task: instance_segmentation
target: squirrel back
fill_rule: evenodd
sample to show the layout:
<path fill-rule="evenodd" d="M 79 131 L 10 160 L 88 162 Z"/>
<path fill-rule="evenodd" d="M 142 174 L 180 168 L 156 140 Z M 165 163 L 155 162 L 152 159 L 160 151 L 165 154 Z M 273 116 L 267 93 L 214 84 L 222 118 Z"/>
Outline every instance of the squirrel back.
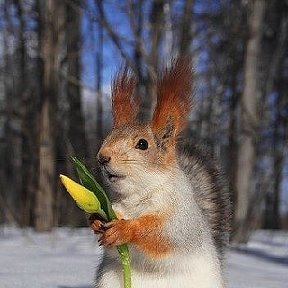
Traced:
<path fill-rule="evenodd" d="M 179 165 L 183 170 L 189 179 L 192 185 L 195 189 L 194 197 L 203 214 L 206 219 L 210 229 L 220 258 L 223 258 L 224 250 L 228 243 L 231 223 L 231 204 L 226 177 L 211 156 L 208 151 L 204 151 L 201 147 L 190 142 L 184 141 L 184 143 L 179 142 L 177 146 L 178 161 Z"/>

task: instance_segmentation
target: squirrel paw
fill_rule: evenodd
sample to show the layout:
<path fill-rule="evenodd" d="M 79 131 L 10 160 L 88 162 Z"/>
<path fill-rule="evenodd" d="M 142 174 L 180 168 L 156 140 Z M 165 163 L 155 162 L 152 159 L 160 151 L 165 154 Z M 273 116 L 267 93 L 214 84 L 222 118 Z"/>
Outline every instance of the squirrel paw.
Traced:
<path fill-rule="evenodd" d="M 90 227 L 94 232 L 96 234 L 103 233 L 104 231 L 103 227 L 104 223 L 100 220 L 96 218 L 98 217 L 94 214 L 93 214 L 89 217 L 88 222 Z"/>
<path fill-rule="evenodd" d="M 99 241 L 100 245 L 103 245 L 108 247 L 117 246 L 131 241 L 131 228 L 130 221 L 128 220 L 115 220 L 103 225 L 103 229 L 106 230 L 100 238 Z"/>

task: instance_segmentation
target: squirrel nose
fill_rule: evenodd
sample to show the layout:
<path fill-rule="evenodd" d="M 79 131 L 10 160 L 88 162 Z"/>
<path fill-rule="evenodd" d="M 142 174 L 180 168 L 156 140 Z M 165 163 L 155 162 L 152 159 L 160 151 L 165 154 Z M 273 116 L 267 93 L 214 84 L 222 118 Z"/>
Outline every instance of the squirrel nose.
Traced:
<path fill-rule="evenodd" d="M 104 165 L 108 163 L 111 159 L 111 158 L 110 156 L 102 155 L 104 154 L 99 154 L 97 158 L 98 158 L 98 160 L 99 164 Z"/>

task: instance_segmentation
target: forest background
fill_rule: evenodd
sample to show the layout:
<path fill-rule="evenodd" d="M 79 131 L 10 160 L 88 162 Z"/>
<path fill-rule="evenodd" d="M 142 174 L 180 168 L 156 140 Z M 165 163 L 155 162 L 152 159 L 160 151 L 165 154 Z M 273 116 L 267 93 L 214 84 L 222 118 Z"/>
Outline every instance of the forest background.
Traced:
<path fill-rule="evenodd" d="M 246 243 L 252 231 L 259 228 L 270 229 L 288 229 L 288 163 L 287 158 L 288 110 L 288 3 L 284 0 L 153 0 L 126 1 L 72 0 L 59 1 L 23 0 L 0 0 L 0 224 L 34 227 L 38 231 L 48 231 L 57 226 L 77 226 L 86 225 L 85 217 L 61 187 L 58 178 L 59 172 L 73 176 L 74 170 L 69 156 L 78 156 L 98 175 L 96 155 L 103 139 L 111 127 L 110 86 L 112 76 L 123 63 L 127 63 L 140 80 L 136 90 L 141 100 L 141 118 L 149 117 L 155 104 L 155 86 L 153 80 L 159 71 L 169 63 L 170 59 L 179 55 L 189 55 L 195 68 L 195 102 L 186 136 L 206 148 L 220 162 L 229 179 L 234 214 L 232 241 Z"/>

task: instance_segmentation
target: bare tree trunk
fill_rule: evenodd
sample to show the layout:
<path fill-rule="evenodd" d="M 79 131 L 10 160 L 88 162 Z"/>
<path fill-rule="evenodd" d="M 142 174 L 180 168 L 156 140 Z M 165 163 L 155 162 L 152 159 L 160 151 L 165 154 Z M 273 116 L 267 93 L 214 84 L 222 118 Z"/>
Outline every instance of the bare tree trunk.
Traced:
<path fill-rule="evenodd" d="M 3 54 L 4 73 L 3 78 L 4 101 L 5 116 L 3 126 L 4 137 L 3 158 L 3 173 L 2 178 L 4 185 L 8 189 L 2 189 L 1 194 L 1 198 L 6 199 L 6 203 L 1 203 L 1 209 L 3 212 L 4 216 L 4 222 L 8 222 L 13 221 L 13 217 L 9 217 L 9 212 L 6 206 L 12 207 L 17 189 L 16 184 L 12 178 L 15 170 L 15 165 L 13 157 L 15 149 L 13 133 L 12 129 L 13 111 L 13 100 L 15 96 L 13 92 L 12 86 L 13 80 L 13 67 L 9 50 L 9 30 L 14 30 L 11 26 L 11 22 L 9 18 L 9 1 L 3 1 L 1 7 L 3 4 L 3 12 L 4 16 L 5 26 L 3 34 L 3 44 L 2 48 L 4 53 Z M 3 210 L 2 209 L 3 204 Z"/>
<path fill-rule="evenodd" d="M 81 93 L 80 86 L 71 82 L 67 82 L 67 95 L 69 105 L 68 120 L 68 139 L 74 151 L 78 157 L 82 158 L 86 156 L 86 143 L 85 128 L 82 105 L 81 100 Z M 80 18 L 81 9 L 77 10 L 72 7 L 68 4 L 66 7 L 66 28 L 67 50 L 67 73 L 69 77 L 76 79 L 80 79 L 80 52 L 81 47 L 80 26 L 81 16 Z M 81 0 L 78 0 L 73 2 L 80 6 Z"/>
<path fill-rule="evenodd" d="M 8 44 L 9 36 L 9 30 L 13 29 L 10 24 L 11 24 L 9 17 L 9 2 L 4 0 L 4 16 L 6 27 L 4 31 L 3 43 L 3 47 L 6 52 L 4 55 L 4 68 L 6 72 L 3 85 L 4 90 L 5 94 L 5 104 L 6 120 L 4 125 L 5 141 L 5 151 L 4 155 L 5 163 L 5 176 L 10 182 L 10 178 L 13 173 L 14 168 L 13 159 L 13 149 L 14 151 L 13 144 L 12 121 L 13 105 L 13 91 L 11 85 L 14 79 L 10 79 L 13 77 L 13 73 L 12 68 L 13 68 L 10 54 L 8 53 L 9 49 L 9 42 Z"/>
<path fill-rule="evenodd" d="M 272 224 L 270 228 L 275 229 L 280 229 L 281 225 L 280 216 L 280 191 L 282 179 L 283 160 L 283 152 L 276 149 L 274 158 L 273 173 L 273 178 L 274 182 L 273 189 L 273 197 L 272 204 L 273 202 L 272 209 Z"/>
<path fill-rule="evenodd" d="M 22 132 L 20 127 L 22 112 L 20 103 L 19 82 L 18 83 L 20 73 L 19 71 L 21 58 L 20 53 L 14 52 L 9 44 L 12 37 L 15 44 L 14 48 L 20 48 L 17 44 L 21 42 L 21 36 L 18 29 L 17 24 L 11 11 L 15 7 L 11 1 L 2 1 L 1 6 L 3 11 L 2 16 L 3 47 L 3 64 L 4 74 L 2 88 L 3 97 L 1 102 L 3 106 L 1 109 L 5 116 L 0 120 L 3 125 L 0 129 L 3 135 L 3 146 L 1 145 L 3 156 L 2 156 L 4 165 L 3 168 L 2 181 L 3 183 L 1 197 L 4 198 L 4 213 L 8 216 L 7 220 L 19 223 L 20 209 L 16 209 L 21 203 L 21 182 L 22 178 L 21 159 L 21 144 Z"/>
<path fill-rule="evenodd" d="M 260 42 L 262 33 L 265 8 L 265 1 L 261 0 L 251 0 L 251 13 L 249 21 L 250 34 L 247 43 L 247 47 L 244 74 L 244 89 L 241 101 L 241 117 L 240 121 L 241 125 L 241 132 L 238 149 L 236 183 L 237 194 L 234 218 L 234 227 L 237 229 L 234 231 L 233 240 L 236 242 L 246 242 L 248 238 L 247 211 L 248 213 L 249 200 L 251 197 L 251 181 L 256 156 L 255 144 L 259 120 L 257 114 L 258 109 L 257 104 L 257 99 L 259 99 L 258 74 L 257 67 L 259 54 L 261 47 Z"/>
<path fill-rule="evenodd" d="M 75 170 L 72 162 L 70 156 L 76 156 L 83 160 L 87 155 L 87 145 L 85 129 L 85 123 L 83 107 L 81 97 L 81 88 L 77 81 L 68 81 L 66 87 L 68 107 L 67 112 L 67 138 L 65 142 L 66 163 L 66 173 L 72 176 Z M 81 24 L 81 9 L 77 9 L 70 3 L 66 2 L 65 5 L 65 12 L 63 16 L 66 20 L 65 25 L 65 32 L 67 44 L 67 75 L 68 79 L 80 79 L 81 77 L 80 59 L 81 49 L 81 34 L 80 30 Z M 73 226 L 79 226 L 83 220 L 83 214 L 73 202 L 64 195 L 61 190 L 57 190 L 57 197 L 61 204 L 57 206 L 58 221 L 62 224 Z M 82 0 L 72 1 L 77 7 L 81 5 Z M 64 138 L 59 135 L 59 139 Z"/>
<path fill-rule="evenodd" d="M 143 45 L 142 41 L 143 21 L 143 0 L 139 0 L 141 1 L 133 2 L 131 0 L 131 11 L 127 12 L 132 16 L 130 16 L 131 27 L 134 27 L 133 32 L 134 30 L 134 38 L 135 43 L 134 46 L 133 57 L 135 64 L 136 71 L 135 71 L 138 78 L 138 84 L 137 82 L 136 92 L 138 96 L 142 99 L 144 99 L 143 91 L 144 77 L 142 69 L 143 59 L 143 50 L 142 52 Z M 134 19 L 131 19 L 133 17 L 134 15 Z"/>
<path fill-rule="evenodd" d="M 279 229 L 281 226 L 280 211 L 280 196 L 283 166 L 285 159 L 284 152 L 285 142 L 282 131 L 285 126 L 282 119 L 283 103 L 284 96 L 283 91 L 288 91 L 281 87 L 281 79 L 284 83 L 287 79 L 282 80 L 282 70 L 287 52 L 288 29 L 287 6 L 284 0 L 277 1 L 268 1 L 266 10 L 270 12 L 265 15 L 266 26 L 262 50 L 262 56 L 263 61 L 261 69 L 264 72 L 261 80 L 263 92 L 263 102 L 270 97 L 273 92 L 278 94 L 272 97 L 277 101 L 272 109 L 273 113 L 270 112 L 272 104 L 268 104 L 262 108 L 269 108 L 263 111 L 263 115 L 268 114 L 272 114 L 274 119 L 273 122 L 273 133 L 271 154 L 269 154 L 273 159 L 269 181 L 270 186 L 264 183 L 265 200 L 264 221 L 263 225 L 265 229 Z M 271 119 L 264 116 L 264 123 L 268 126 Z"/>
<path fill-rule="evenodd" d="M 17 88 L 19 96 L 21 100 L 21 114 L 22 118 L 21 129 L 21 139 L 22 137 L 21 150 L 22 159 L 21 168 L 22 179 L 21 188 L 21 195 L 20 224 L 23 226 L 29 226 L 31 223 L 31 216 L 32 200 L 35 193 L 36 186 L 35 179 L 35 175 L 37 175 L 37 171 L 35 171 L 35 140 L 36 106 L 37 102 L 35 98 L 35 92 L 29 87 L 30 83 L 29 74 L 27 70 L 28 66 L 28 58 L 26 52 L 26 40 L 24 35 L 25 27 L 25 17 L 23 9 L 23 3 L 20 1 L 14 1 L 17 11 L 17 15 L 20 23 L 19 28 L 18 54 L 19 58 L 19 78 Z"/>
<path fill-rule="evenodd" d="M 165 1 L 161 0 L 154 0 L 151 6 L 150 15 L 149 14 L 150 35 L 151 49 L 150 49 L 146 64 L 147 66 L 147 77 L 145 81 L 146 94 L 142 102 L 142 107 L 143 115 L 141 115 L 143 119 L 149 119 L 153 110 L 156 105 L 156 90 L 155 81 L 160 59 L 159 51 L 159 47 L 161 42 L 161 36 L 164 29 L 164 7 Z"/>
<path fill-rule="evenodd" d="M 231 89 L 232 89 L 232 93 L 230 101 L 229 110 L 229 117 L 228 140 L 228 156 L 227 163 L 229 160 L 228 166 L 226 170 L 229 176 L 229 187 L 230 193 L 232 200 L 233 211 L 235 210 L 236 198 L 235 200 L 236 185 L 238 154 L 237 155 L 238 145 L 238 140 L 237 136 L 239 132 L 238 129 L 238 120 L 239 102 L 240 94 L 237 90 L 237 71 L 234 71 L 232 78 Z"/>
<path fill-rule="evenodd" d="M 98 30 L 98 41 L 96 57 L 96 98 L 97 96 L 96 103 L 97 107 L 96 108 L 96 142 L 95 153 L 99 150 L 103 139 L 103 99 L 102 88 L 103 58 L 103 29 L 102 25 L 99 23 L 97 24 Z M 101 2 L 98 6 L 99 17 L 103 20 L 103 2 Z"/>
<path fill-rule="evenodd" d="M 53 198 L 56 187 L 56 181 L 55 144 L 57 124 L 56 126 L 58 79 L 58 63 L 57 59 L 59 51 L 59 33 L 60 9 L 58 1 L 49 0 L 42 3 L 44 4 L 43 15 L 41 15 L 41 42 L 40 49 L 42 61 L 42 95 L 39 119 L 39 177 L 38 188 L 35 201 L 35 228 L 39 231 L 50 231 L 53 225 Z"/>
<path fill-rule="evenodd" d="M 283 172 L 285 160 L 285 150 L 287 143 L 287 134 L 288 128 L 287 124 L 288 122 L 284 112 L 288 102 L 287 93 L 288 84 L 287 83 L 287 77 L 285 72 L 285 61 L 283 61 L 278 70 L 280 72 L 278 73 L 275 87 L 277 92 L 278 92 L 277 99 L 275 103 L 274 116 L 273 135 L 272 158 L 273 156 L 272 176 L 271 180 L 273 184 L 271 193 L 267 193 L 267 197 L 270 201 L 268 204 L 266 201 L 266 207 L 271 209 L 265 212 L 267 212 L 265 224 L 265 228 L 272 229 L 281 229 L 281 221 L 280 208 L 281 198 L 280 200 L 281 185 L 283 177 Z"/>
<path fill-rule="evenodd" d="M 166 60 L 171 59 L 171 57 L 175 57 L 175 54 L 173 54 L 173 43 L 174 45 L 173 37 L 173 33 L 172 28 L 173 30 L 172 19 L 171 3 L 170 1 L 166 1 L 163 8 L 164 10 L 164 22 L 163 41 L 163 47 L 162 58 Z"/>
<path fill-rule="evenodd" d="M 193 0 L 186 0 L 184 4 L 184 6 L 182 15 L 182 19 L 180 29 L 179 49 L 179 54 L 181 55 L 185 55 L 189 53 L 190 51 L 191 42 L 192 38 L 192 14 Z"/>

